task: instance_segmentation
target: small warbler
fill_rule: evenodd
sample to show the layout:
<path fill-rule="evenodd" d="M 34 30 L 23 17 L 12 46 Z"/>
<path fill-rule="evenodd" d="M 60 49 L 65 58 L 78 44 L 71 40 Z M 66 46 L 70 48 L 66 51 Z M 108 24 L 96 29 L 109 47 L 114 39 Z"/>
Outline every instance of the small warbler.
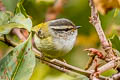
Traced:
<path fill-rule="evenodd" d="M 36 47 L 39 51 L 43 53 L 43 55 L 54 58 L 61 57 L 70 51 L 73 47 L 76 40 L 77 32 L 77 28 L 78 30 L 79 26 L 75 26 L 70 20 L 62 18 L 63 19 L 58 19 L 49 21 L 44 23 L 42 23 L 32 28 L 34 29 L 31 29 L 35 32 L 34 37 L 34 42 L 36 43 L 34 43 Z"/>

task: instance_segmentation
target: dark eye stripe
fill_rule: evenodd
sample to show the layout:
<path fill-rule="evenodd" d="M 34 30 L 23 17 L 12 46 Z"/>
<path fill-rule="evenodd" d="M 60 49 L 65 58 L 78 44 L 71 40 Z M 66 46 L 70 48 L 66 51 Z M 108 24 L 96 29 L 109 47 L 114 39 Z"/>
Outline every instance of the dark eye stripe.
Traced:
<path fill-rule="evenodd" d="M 58 31 L 68 31 L 73 29 L 74 28 L 70 28 L 60 29 L 56 29 L 52 28 L 53 30 Z"/>

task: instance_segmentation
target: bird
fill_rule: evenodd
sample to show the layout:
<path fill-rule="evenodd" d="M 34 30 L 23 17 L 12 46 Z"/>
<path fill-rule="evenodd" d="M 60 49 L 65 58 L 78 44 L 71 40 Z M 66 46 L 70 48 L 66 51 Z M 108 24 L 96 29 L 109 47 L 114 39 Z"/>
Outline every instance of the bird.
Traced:
<path fill-rule="evenodd" d="M 76 39 L 78 33 L 77 33 L 79 28 L 81 27 L 79 26 L 75 26 L 75 24 L 71 21 L 67 19 L 63 18 L 60 19 L 52 20 L 51 20 L 40 24 L 35 26 L 35 27 L 32 28 L 32 30 L 34 33 L 33 37 L 34 39 L 34 44 L 37 49 L 42 53 L 44 54 L 42 55 L 52 58 L 56 58 L 61 57 L 68 53 L 70 51 L 71 51 L 75 43 Z"/>

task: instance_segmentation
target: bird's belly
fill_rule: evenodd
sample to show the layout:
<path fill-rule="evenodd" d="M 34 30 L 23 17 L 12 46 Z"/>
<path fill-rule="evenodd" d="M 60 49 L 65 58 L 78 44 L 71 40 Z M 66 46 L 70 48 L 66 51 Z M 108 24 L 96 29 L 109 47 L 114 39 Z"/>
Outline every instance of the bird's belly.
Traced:
<path fill-rule="evenodd" d="M 61 51 L 61 56 L 62 56 L 70 51 L 73 47 L 76 39 L 76 35 L 72 35 L 74 36 L 68 36 L 66 39 L 62 38 L 58 37 L 60 38 L 55 38 L 53 42 L 54 42 L 54 44 L 56 47 L 56 49 Z"/>
<path fill-rule="evenodd" d="M 55 45 L 54 46 L 53 38 L 52 37 L 48 37 L 44 39 L 40 39 L 36 34 L 34 37 L 34 41 L 37 48 L 40 52 L 41 52 L 46 56 L 51 57 L 55 57 L 55 58 L 60 56 L 61 54 L 61 49 L 57 49 Z"/>
<path fill-rule="evenodd" d="M 66 39 L 60 38 L 58 38 L 48 37 L 44 39 L 40 39 L 36 34 L 34 37 L 36 47 L 46 56 L 53 57 L 55 58 L 60 57 L 64 55 L 69 52 L 72 48 L 76 39 L 76 36 L 75 36 L 71 38 Z"/>

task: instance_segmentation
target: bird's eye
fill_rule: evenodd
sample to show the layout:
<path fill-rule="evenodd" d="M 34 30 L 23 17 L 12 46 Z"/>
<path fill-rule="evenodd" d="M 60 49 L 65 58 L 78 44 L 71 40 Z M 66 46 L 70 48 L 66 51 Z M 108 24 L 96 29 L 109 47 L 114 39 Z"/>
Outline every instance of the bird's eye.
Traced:
<path fill-rule="evenodd" d="M 41 34 L 41 28 L 38 32 L 38 34 Z"/>
<path fill-rule="evenodd" d="M 45 36 L 41 29 L 39 29 L 38 34 L 39 38 L 43 39 L 44 37 L 45 39 Z"/>

